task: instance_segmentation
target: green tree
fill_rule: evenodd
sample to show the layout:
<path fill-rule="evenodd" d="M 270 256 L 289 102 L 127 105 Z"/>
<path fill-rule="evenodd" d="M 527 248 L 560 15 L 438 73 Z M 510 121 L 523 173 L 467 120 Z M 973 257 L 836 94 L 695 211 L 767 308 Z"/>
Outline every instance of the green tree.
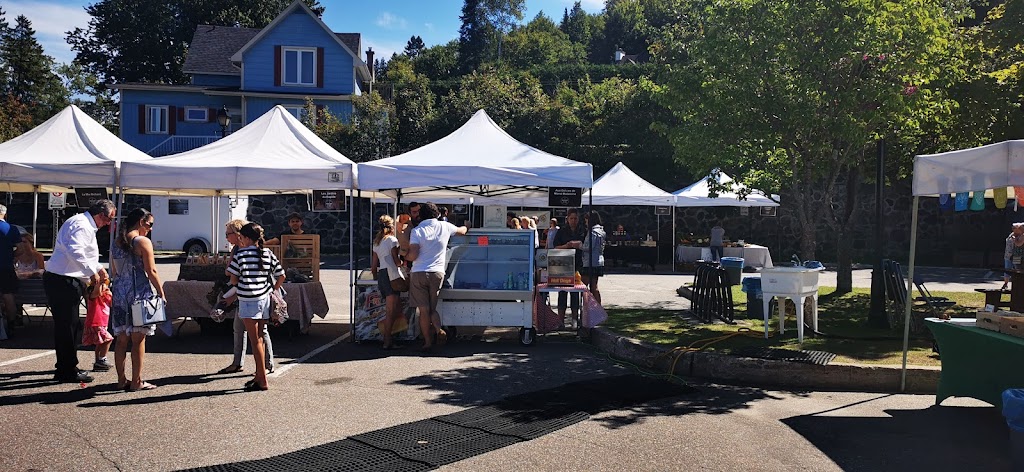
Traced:
<path fill-rule="evenodd" d="M 387 74 L 384 80 L 394 88 L 393 99 L 395 111 L 394 119 L 396 133 L 394 137 L 394 152 L 401 153 L 421 146 L 429 142 L 429 128 L 435 117 L 434 102 L 435 98 L 430 88 L 430 82 L 424 75 L 416 73 L 411 62 L 407 60 L 394 60 L 390 62 Z"/>
<path fill-rule="evenodd" d="M 448 80 L 457 73 L 459 65 L 460 49 L 460 44 L 458 40 L 453 40 L 445 44 L 432 46 L 423 50 L 413 61 L 416 72 L 423 75 L 432 81 Z"/>
<path fill-rule="evenodd" d="M 418 56 L 426 47 L 421 37 L 413 35 L 408 41 L 403 52 L 406 56 L 410 58 L 414 58 Z"/>
<path fill-rule="evenodd" d="M 570 64 L 579 63 L 584 60 L 585 50 L 582 45 L 572 43 L 567 35 L 559 29 L 549 17 L 540 12 L 532 21 L 523 27 L 517 28 L 508 34 L 504 42 L 505 52 L 503 62 L 516 69 L 527 69 L 531 67 L 553 64 Z"/>
<path fill-rule="evenodd" d="M 353 114 L 351 120 L 353 131 L 353 136 L 348 148 L 341 151 L 355 161 L 362 162 L 388 157 L 394 153 L 394 138 L 396 134 L 395 111 L 393 105 L 383 99 L 379 93 L 374 91 L 368 94 L 361 95 L 353 99 Z"/>
<path fill-rule="evenodd" d="M 449 133 L 460 126 L 479 109 L 484 109 L 495 122 L 518 140 L 537 146 L 542 146 L 550 137 L 547 121 L 549 101 L 536 77 L 524 72 L 497 71 L 490 67 L 463 77 L 457 89 L 453 90 L 441 100 L 441 112 L 436 120 L 437 126 L 432 133 L 432 139 L 437 139 Z"/>
<path fill-rule="evenodd" d="M 593 24 L 589 15 L 582 9 L 581 2 L 576 1 L 571 10 L 566 8 L 562 21 L 558 27 L 568 36 L 570 41 L 581 44 L 585 46 L 590 44 L 593 34 Z"/>
<path fill-rule="evenodd" d="M 98 77 L 85 71 L 80 64 L 71 63 L 58 66 L 57 71 L 71 97 L 71 103 L 77 106 L 110 131 L 116 134 L 119 130 L 119 106 L 114 92 L 101 83 Z"/>
<path fill-rule="evenodd" d="M 158 2 L 142 0 L 100 0 L 85 8 L 91 17 L 88 26 L 68 32 L 66 39 L 76 53 L 75 61 L 106 83 L 115 82 L 187 83 L 187 77 L 181 70 L 186 51 L 198 25 L 203 24 L 263 28 L 292 2 L 284 0 L 175 0 Z M 305 0 L 315 13 L 322 14 L 323 9 L 317 0 Z"/>
<path fill-rule="evenodd" d="M 58 112 L 68 104 L 68 92 L 54 71 L 54 60 L 45 54 L 42 47 L 35 38 L 35 32 L 32 28 L 31 23 L 25 16 L 21 15 L 16 18 L 14 27 L 8 29 L 0 42 L 0 53 L 6 66 L 8 77 L 7 91 L 21 103 L 29 107 L 34 124 L 39 124 Z"/>
<path fill-rule="evenodd" d="M 800 251 L 805 259 L 815 258 L 820 228 L 827 228 L 838 249 L 840 293 L 851 290 L 850 231 L 861 216 L 853 204 L 863 173 L 873 161 L 874 142 L 877 138 L 917 132 L 923 124 L 943 116 L 952 106 L 944 97 L 942 85 L 962 73 L 957 59 L 956 16 L 939 0 L 912 2 L 844 0 L 824 4 L 781 0 L 726 0 L 709 4 L 674 26 L 667 26 L 656 48 L 669 69 L 665 102 L 679 123 L 663 128 L 673 143 L 677 158 L 698 175 L 718 166 L 756 188 L 772 191 L 782 189 L 785 210 L 791 208 L 801 229 Z"/>
<path fill-rule="evenodd" d="M 465 0 L 460 18 L 461 22 L 459 44 L 459 71 L 464 74 L 477 70 L 485 62 L 500 60 L 503 37 L 512 29 L 517 22 L 522 20 L 525 0 Z"/>
<path fill-rule="evenodd" d="M 28 107 L 11 94 L 4 94 L 0 96 L 0 142 L 4 142 L 19 136 L 33 127 L 33 117 Z"/>

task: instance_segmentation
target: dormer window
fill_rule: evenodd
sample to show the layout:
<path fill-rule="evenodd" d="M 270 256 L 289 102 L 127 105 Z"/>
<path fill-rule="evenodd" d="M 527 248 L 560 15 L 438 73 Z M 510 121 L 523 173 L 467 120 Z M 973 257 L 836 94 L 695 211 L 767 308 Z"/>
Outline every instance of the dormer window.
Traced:
<path fill-rule="evenodd" d="M 312 48 L 282 47 L 282 70 L 281 75 L 283 85 L 316 87 L 317 55 L 317 48 Z"/>

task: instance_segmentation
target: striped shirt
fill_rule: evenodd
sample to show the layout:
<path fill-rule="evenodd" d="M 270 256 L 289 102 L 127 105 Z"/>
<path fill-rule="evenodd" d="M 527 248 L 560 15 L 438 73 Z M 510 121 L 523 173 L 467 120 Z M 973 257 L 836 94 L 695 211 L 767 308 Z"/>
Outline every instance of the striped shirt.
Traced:
<path fill-rule="evenodd" d="M 240 298 L 260 298 L 270 292 L 276 279 L 284 275 L 284 270 L 275 255 L 268 249 L 262 249 L 262 264 L 263 270 L 260 270 L 260 253 L 258 247 L 250 246 L 238 250 L 233 257 L 227 269 L 227 273 L 238 277 L 237 294 Z M 273 282 L 268 275 L 273 274 Z"/>

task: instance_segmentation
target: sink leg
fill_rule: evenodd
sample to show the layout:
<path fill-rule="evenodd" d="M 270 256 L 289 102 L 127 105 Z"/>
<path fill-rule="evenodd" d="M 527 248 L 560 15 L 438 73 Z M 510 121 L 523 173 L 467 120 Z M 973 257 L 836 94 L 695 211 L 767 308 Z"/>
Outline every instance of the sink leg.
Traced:
<path fill-rule="evenodd" d="M 779 314 L 780 335 L 785 333 L 785 305 L 786 297 L 781 297 L 781 296 L 777 298 L 777 302 Z"/>
<path fill-rule="evenodd" d="M 764 334 L 766 340 L 769 336 L 769 323 L 771 314 L 769 310 L 771 296 L 763 296 L 763 300 L 762 302 L 763 306 L 764 326 Z"/>
<path fill-rule="evenodd" d="M 803 314 L 804 312 L 803 305 L 805 297 L 801 296 L 797 296 L 795 300 L 796 316 L 797 320 L 798 344 L 802 344 L 804 328 L 804 319 Z"/>

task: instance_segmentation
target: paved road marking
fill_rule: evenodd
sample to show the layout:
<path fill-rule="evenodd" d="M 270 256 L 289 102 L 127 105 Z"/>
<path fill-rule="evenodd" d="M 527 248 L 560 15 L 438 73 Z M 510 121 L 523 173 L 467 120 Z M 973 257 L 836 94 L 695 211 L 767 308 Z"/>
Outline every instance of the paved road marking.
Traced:
<path fill-rule="evenodd" d="M 55 349 L 43 352 L 11 360 L 0 363 L 0 367 L 3 367 L 38 358 L 50 355 L 55 353 Z"/>
<path fill-rule="evenodd" d="M 343 341 L 347 340 L 351 335 L 351 330 L 339 337 L 299 358 L 292 361 L 276 369 L 274 373 L 266 375 L 275 378 L 283 375 L 289 370 L 297 365 L 327 349 L 334 346 Z"/>

